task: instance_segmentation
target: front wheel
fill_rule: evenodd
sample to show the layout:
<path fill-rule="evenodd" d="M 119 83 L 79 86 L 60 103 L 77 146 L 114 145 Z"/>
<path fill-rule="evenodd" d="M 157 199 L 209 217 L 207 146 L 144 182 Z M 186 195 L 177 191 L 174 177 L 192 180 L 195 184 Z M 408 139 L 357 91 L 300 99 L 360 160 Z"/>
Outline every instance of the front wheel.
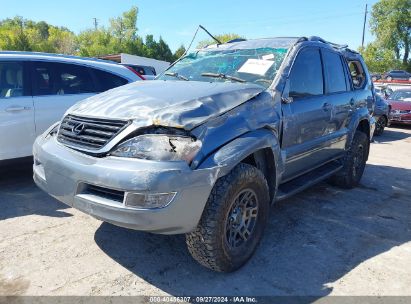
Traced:
<path fill-rule="evenodd" d="M 343 168 L 335 175 L 330 179 L 331 183 L 337 186 L 348 189 L 356 187 L 360 181 L 364 171 L 369 150 L 369 142 L 368 138 L 366 134 L 360 131 L 356 131 L 350 148 L 347 152 L 343 160 Z"/>
<path fill-rule="evenodd" d="M 229 174 L 219 179 L 212 190 L 198 225 L 193 232 L 186 234 L 186 241 L 190 254 L 202 265 L 213 270 L 223 272 L 232 272 L 245 264 L 252 255 L 262 237 L 269 213 L 269 192 L 267 182 L 262 172 L 253 166 L 241 163 L 234 168 Z"/>

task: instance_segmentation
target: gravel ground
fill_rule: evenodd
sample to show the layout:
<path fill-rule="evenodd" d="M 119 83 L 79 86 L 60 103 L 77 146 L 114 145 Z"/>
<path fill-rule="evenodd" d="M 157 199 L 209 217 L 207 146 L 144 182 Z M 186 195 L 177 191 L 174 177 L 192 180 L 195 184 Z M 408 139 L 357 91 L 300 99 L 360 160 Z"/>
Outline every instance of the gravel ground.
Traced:
<path fill-rule="evenodd" d="M 165 236 L 148 234 L 116 227 L 99 221 L 60 203 L 38 189 L 32 181 L 30 164 L 19 164 L 17 169 L 0 168 L 0 295 L 247 295 L 311 295 L 321 297 L 327 295 L 411 295 L 411 128 L 390 128 L 372 144 L 370 157 L 360 188 L 347 191 L 322 183 L 288 200 L 276 204 L 272 209 L 270 222 L 262 242 L 252 260 L 243 268 L 233 274 L 221 274 L 212 272 L 198 265 L 186 251 L 184 236 Z"/>

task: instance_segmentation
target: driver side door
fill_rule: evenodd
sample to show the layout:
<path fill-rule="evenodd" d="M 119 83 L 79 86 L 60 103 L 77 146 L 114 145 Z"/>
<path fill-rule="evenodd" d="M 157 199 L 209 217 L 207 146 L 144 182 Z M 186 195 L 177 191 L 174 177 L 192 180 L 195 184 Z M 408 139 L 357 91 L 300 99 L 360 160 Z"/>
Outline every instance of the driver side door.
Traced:
<path fill-rule="evenodd" d="M 321 56 L 319 48 L 311 47 L 306 47 L 299 51 L 291 69 L 283 97 L 288 102 L 282 104 L 283 118 L 283 127 L 282 148 L 286 155 L 286 159 L 285 170 L 282 181 L 285 182 L 309 171 L 325 162 L 328 157 L 327 148 L 327 127 L 331 118 L 332 106 L 331 102 L 325 94 L 324 75 L 322 64 Z"/>

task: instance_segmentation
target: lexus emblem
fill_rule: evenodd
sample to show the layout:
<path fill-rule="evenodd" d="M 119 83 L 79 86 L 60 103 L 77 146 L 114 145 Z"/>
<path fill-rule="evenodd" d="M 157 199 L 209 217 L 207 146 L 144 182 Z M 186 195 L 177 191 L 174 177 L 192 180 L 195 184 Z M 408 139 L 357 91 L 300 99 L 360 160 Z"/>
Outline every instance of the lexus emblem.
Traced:
<path fill-rule="evenodd" d="M 83 123 L 79 123 L 81 124 L 78 124 L 72 127 L 72 132 L 77 135 L 80 135 L 85 129 L 86 125 Z"/>

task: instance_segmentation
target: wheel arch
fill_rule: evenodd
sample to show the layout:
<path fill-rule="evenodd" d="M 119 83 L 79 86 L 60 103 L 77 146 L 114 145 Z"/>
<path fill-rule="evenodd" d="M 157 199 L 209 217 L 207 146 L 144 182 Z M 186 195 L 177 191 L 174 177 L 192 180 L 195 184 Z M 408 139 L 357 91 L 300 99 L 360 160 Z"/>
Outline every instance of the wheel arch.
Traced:
<path fill-rule="evenodd" d="M 278 179 L 279 172 L 282 172 L 282 166 L 280 160 L 280 148 L 278 139 L 273 131 L 266 129 L 260 129 L 255 131 L 249 132 L 239 137 L 228 143 L 206 158 L 197 169 L 213 168 L 216 167 L 218 168 L 217 178 L 224 176 L 230 172 L 234 167 L 240 163 L 246 163 L 254 166 L 261 170 L 268 182 L 271 202 L 273 202 L 278 183 Z"/>

